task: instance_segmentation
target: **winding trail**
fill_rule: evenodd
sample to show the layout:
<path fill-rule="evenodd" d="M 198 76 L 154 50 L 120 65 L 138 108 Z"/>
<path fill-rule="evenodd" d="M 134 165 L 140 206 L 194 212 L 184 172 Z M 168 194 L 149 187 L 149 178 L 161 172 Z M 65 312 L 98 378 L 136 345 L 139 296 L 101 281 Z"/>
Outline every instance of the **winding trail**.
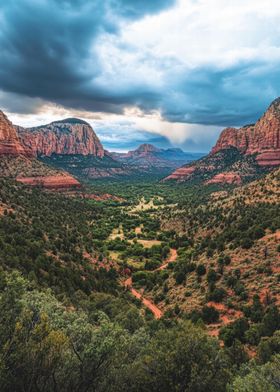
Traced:
<path fill-rule="evenodd" d="M 132 287 L 132 278 L 130 277 L 123 282 L 124 287 L 130 290 L 131 294 L 138 299 L 141 300 L 142 304 L 151 311 L 156 319 L 160 319 L 162 317 L 163 313 L 153 302 L 143 297 L 141 293 Z M 164 264 L 163 264 L 158 268 L 155 271 L 163 270 L 167 268 L 168 264 L 175 261 L 177 257 L 177 253 L 176 249 L 170 249 L 170 253 L 169 257 Z"/>
<path fill-rule="evenodd" d="M 124 286 L 128 289 L 129 289 L 132 295 L 140 300 L 141 300 L 142 304 L 150 310 L 152 310 L 151 311 L 156 319 L 160 319 L 161 318 L 163 313 L 162 312 L 153 302 L 141 296 L 143 295 L 140 292 L 133 288 L 132 283 L 132 278 L 130 277 L 124 282 Z"/>
<path fill-rule="evenodd" d="M 158 268 L 154 271 L 163 270 L 167 268 L 169 263 L 172 262 L 176 261 L 177 257 L 177 250 L 175 249 L 170 249 L 170 253 L 169 257 L 164 264 L 163 264 Z"/>

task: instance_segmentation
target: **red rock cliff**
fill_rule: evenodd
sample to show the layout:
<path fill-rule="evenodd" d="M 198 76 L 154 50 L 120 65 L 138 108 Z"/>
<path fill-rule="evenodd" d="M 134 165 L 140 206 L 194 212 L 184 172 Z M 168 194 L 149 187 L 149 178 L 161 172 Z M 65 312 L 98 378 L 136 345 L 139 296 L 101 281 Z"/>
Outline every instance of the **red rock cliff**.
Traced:
<path fill-rule="evenodd" d="M 31 156 L 32 154 L 31 150 L 27 148 L 24 148 L 20 141 L 16 130 L 6 116 L 1 110 L 0 112 L 0 155 L 8 155 L 19 156 L 17 155 Z"/>
<path fill-rule="evenodd" d="M 280 98 L 278 98 L 270 105 L 268 109 L 255 125 L 247 126 L 239 129 L 231 128 L 226 128 L 221 134 L 216 144 L 213 148 L 211 152 L 213 154 L 223 149 L 231 147 L 236 147 L 241 152 L 247 155 L 257 154 L 256 159 L 260 166 L 274 166 L 280 164 Z"/>
<path fill-rule="evenodd" d="M 25 129 L 18 126 L 19 137 L 24 146 L 31 148 L 35 155 L 40 155 L 51 156 L 53 153 L 58 154 L 70 154 L 93 155 L 102 159 L 104 155 L 104 150 L 102 145 L 94 131 L 90 125 L 84 121 L 77 119 L 64 119 L 66 120 L 59 121 L 43 126 Z"/>

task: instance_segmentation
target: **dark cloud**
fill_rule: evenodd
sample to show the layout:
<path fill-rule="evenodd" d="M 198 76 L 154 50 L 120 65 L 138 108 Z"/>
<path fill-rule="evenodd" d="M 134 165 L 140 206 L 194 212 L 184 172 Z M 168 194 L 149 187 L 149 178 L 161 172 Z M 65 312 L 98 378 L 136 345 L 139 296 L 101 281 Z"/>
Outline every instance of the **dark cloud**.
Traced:
<path fill-rule="evenodd" d="M 278 71 L 279 65 L 277 64 L 268 66 L 264 63 L 260 61 L 258 62 L 252 62 L 242 63 L 222 69 L 211 67 L 203 67 L 187 72 L 184 74 L 180 73 L 170 80 L 169 84 L 170 88 L 169 92 L 161 103 L 163 115 L 171 121 L 175 121 L 198 124 L 217 125 L 225 126 L 232 125 L 240 125 L 255 122 L 274 98 L 280 93 L 280 80 Z M 172 86 L 176 86 L 176 90 L 172 90 Z M 176 96 L 176 100 L 171 98 Z"/>
<path fill-rule="evenodd" d="M 94 129 L 97 133 L 105 147 L 110 150 L 114 150 L 116 148 L 121 148 L 125 150 L 133 149 L 137 147 L 143 143 L 151 143 L 163 148 L 171 147 L 170 141 L 165 137 L 161 135 L 150 132 L 138 127 L 133 121 L 126 120 L 116 121 L 106 121 L 103 120 L 99 121 L 92 121 L 91 123 Z"/>
<path fill-rule="evenodd" d="M 220 125 L 240 125 L 253 122 L 259 117 L 271 100 L 280 94 L 279 63 L 268 66 L 264 63 L 249 61 L 226 67 L 201 67 L 190 70 L 173 58 L 158 58 L 149 53 L 137 60 L 141 63 L 150 63 L 165 75 L 162 83 L 144 83 L 137 68 L 130 70 L 130 74 L 119 77 L 119 70 L 112 66 L 113 77 L 107 80 L 103 73 L 103 66 L 97 47 L 98 41 L 103 34 L 117 35 L 122 22 L 139 19 L 148 14 L 156 13 L 174 5 L 175 0 L 12 0 L 1 3 L 0 13 L 1 28 L 0 35 L 0 88 L 9 94 L 4 98 L 9 111 L 24 112 L 35 112 L 44 100 L 60 104 L 67 107 L 83 110 L 122 113 L 124 107 L 135 104 L 146 112 L 159 110 L 168 121 L 178 122 Z M 133 52 L 133 48 L 121 48 L 125 50 Z"/>
<path fill-rule="evenodd" d="M 111 98 L 94 84 L 94 80 L 102 71 L 98 55 L 95 51 L 95 42 L 102 33 L 117 33 L 120 21 L 124 19 L 130 20 L 140 18 L 147 14 L 159 11 L 174 4 L 174 0 L 71 0 L 12 0 L 1 5 L 0 16 L 1 23 L 0 44 L 1 53 L 0 62 L 0 88 L 5 91 L 22 94 L 32 97 L 38 97 L 71 106 L 93 110 L 120 111 L 114 104 L 122 104 L 122 99 Z"/>

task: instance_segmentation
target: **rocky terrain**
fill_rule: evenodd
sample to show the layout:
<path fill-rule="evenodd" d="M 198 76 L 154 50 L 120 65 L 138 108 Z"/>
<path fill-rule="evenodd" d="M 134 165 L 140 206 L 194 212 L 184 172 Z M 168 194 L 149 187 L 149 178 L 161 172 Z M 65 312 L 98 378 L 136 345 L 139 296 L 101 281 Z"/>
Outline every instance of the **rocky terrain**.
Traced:
<path fill-rule="evenodd" d="M 86 122 L 82 120 L 74 118 L 69 118 L 64 120 L 53 122 L 47 125 L 30 128 L 17 127 L 18 133 L 22 144 L 32 150 L 36 156 L 51 156 L 52 154 L 75 155 L 92 155 L 100 158 L 104 158 L 104 150 L 102 145 L 91 126 Z"/>
<path fill-rule="evenodd" d="M 18 155 L 27 156 L 32 156 L 32 151 L 28 148 L 23 146 L 20 141 L 17 133 L 12 124 L 8 119 L 6 115 L 0 110 L 0 155 L 5 155 L 20 156 Z"/>
<path fill-rule="evenodd" d="M 39 185 L 44 187 L 58 189 L 65 188 L 80 187 L 80 183 L 73 177 L 67 173 L 50 167 L 37 160 L 35 156 L 35 151 L 29 146 L 23 144 L 21 139 L 18 135 L 17 130 L 2 111 L 0 111 L 0 177 L 7 177 L 14 178 L 18 181 L 28 185 L 38 186 Z"/>
<path fill-rule="evenodd" d="M 208 183 L 235 183 L 240 185 L 243 182 L 270 168 L 277 167 L 280 163 L 280 98 L 277 98 L 269 107 L 262 117 L 255 124 L 245 126 L 239 129 L 233 128 L 227 128 L 223 130 L 216 144 L 212 149 L 208 156 L 192 164 L 179 169 L 166 178 L 169 180 L 184 181 L 200 178 Z M 225 161 L 227 156 L 227 165 L 221 163 L 221 152 Z"/>
<path fill-rule="evenodd" d="M 61 121 L 56 121 L 46 125 L 30 128 L 15 127 L 18 134 L 22 146 L 45 163 L 57 168 L 65 170 L 79 177 L 88 179 L 130 177 L 142 177 L 146 175 L 157 175 L 163 177 L 169 174 L 175 169 L 202 156 L 197 153 L 186 153 L 181 150 L 176 148 L 164 149 L 160 149 L 150 144 L 142 144 L 136 150 L 125 153 L 110 153 L 105 150 L 91 126 L 86 122 L 82 120 L 74 118 L 69 118 Z"/>

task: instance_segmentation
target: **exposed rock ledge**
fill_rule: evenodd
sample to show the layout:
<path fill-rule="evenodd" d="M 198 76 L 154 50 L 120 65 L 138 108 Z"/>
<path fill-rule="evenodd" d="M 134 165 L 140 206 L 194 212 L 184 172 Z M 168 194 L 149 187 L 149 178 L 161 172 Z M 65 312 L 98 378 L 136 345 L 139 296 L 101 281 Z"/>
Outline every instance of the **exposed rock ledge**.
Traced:
<path fill-rule="evenodd" d="M 206 184 L 213 184 L 217 183 L 230 184 L 240 185 L 242 184 L 242 180 L 240 175 L 238 173 L 230 172 L 224 172 L 216 175 L 205 183 Z"/>
<path fill-rule="evenodd" d="M 73 177 L 68 175 L 56 175 L 58 176 L 52 175 L 54 176 L 45 176 L 23 177 L 17 177 L 16 179 L 17 181 L 26 185 L 33 186 L 42 187 L 48 189 L 59 189 L 80 188 L 81 184 Z"/>

